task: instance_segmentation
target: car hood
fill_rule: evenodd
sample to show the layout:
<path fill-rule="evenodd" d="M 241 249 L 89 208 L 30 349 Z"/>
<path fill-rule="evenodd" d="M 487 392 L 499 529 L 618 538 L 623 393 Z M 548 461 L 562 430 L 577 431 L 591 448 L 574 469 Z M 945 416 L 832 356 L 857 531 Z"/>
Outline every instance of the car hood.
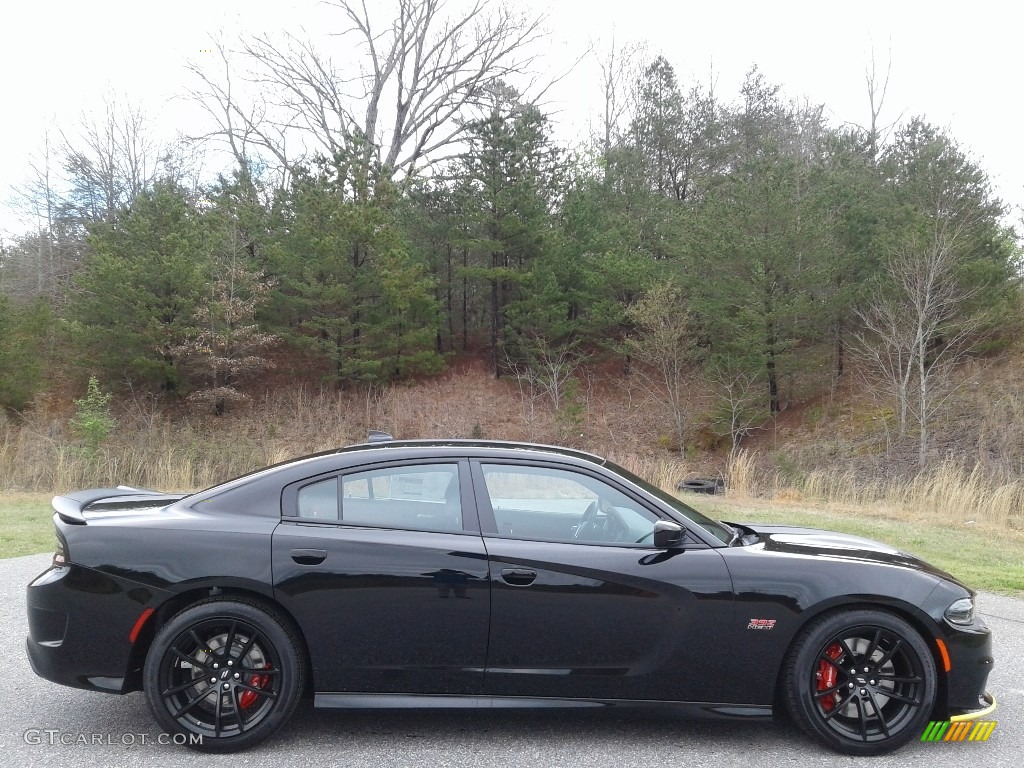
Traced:
<path fill-rule="evenodd" d="M 756 523 L 741 523 L 757 534 L 765 551 L 822 557 L 839 558 L 905 567 L 931 574 L 957 584 L 962 583 L 946 572 L 913 555 L 872 539 L 853 535 L 797 526 Z"/>

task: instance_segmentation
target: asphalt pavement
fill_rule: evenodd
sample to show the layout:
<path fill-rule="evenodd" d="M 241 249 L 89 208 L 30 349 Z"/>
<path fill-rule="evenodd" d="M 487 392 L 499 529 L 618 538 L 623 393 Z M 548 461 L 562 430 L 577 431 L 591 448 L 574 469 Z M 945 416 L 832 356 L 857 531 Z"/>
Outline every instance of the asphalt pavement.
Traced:
<path fill-rule="evenodd" d="M 241 754 L 210 756 L 165 743 L 141 693 L 117 696 L 65 688 L 42 680 L 32 672 L 25 653 L 25 585 L 48 566 L 49 554 L 0 560 L 0 646 L 8 659 L 0 684 L 0 763 L 21 768 L 67 766 L 90 768 L 105 766 L 147 766 L 274 765 L 281 768 L 316 766 L 431 768 L 496 766 L 649 768 L 653 765 L 726 768 L 809 765 L 936 768 L 1006 766 L 1018 765 L 1024 742 L 1024 685 L 1020 671 L 1024 663 L 1024 601 L 985 593 L 979 596 L 979 608 L 994 632 L 996 664 L 988 683 L 1000 706 L 991 718 L 999 722 L 988 742 L 914 743 L 882 759 L 845 757 L 818 746 L 787 724 L 684 720 L 673 712 L 567 710 L 319 711 L 305 705 L 272 740 Z"/>

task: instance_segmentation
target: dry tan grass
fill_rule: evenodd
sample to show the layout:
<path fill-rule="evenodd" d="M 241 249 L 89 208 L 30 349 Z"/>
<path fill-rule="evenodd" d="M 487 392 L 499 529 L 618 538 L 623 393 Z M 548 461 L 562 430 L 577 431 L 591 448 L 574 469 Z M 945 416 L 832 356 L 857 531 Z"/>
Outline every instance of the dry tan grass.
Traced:
<path fill-rule="evenodd" d="M 417 385 L 355 391 L 303 386 L 270 394 L 221 419 L 195 412 L 179 412 L 172 419 L 165 410 L 127 402 L 117 413 L 118 429 L 93 456 L 75 445 L 67 429 L 68 413 L 45 403 L 20 423 L 0 420 L 0 492 L 62 492 L 78 488 L 124 484 L 168 490 L 195 490 L 288 458 L 363 441 L 369 429 L 385 429 L 400 438 L 490 438 L 568 445 L 603 455 L 668 491 L 685 478 L 718 474 L 713 463 L 692 461 L 660 448 L 659 419 L 647 400 L 625 386 L 597 386 L 592 379 L 582 380 L 583 415 L 569 430 L 543 399 L 533 398 L 512 379 L 495 380 L 481 367 L 469 366 Z M 1024 530 L 1024 481 L 1004 464 L 942 462 L 911 478 L 887 478 L 856 471 L 841 463 L 803 473 L 768 468 L 757 453 L 740 451 L 726 462 L 724 474 L 729 496 L 736 499 L 769 499 L 794 504 L 805 502 L 906 519 L 917 518 Z M 1017 408 L 1017 401 L 1002 400 L 1001 406 Z"/>
<path fill-rule="evenodd" d="M 759 467 L 756 455 L 740 451 L 729 463 L 726 475 L 728 494 L 737 499 L 765 498 L 788 503 L 808 502 L 840 508 L 854 508 L 865 512 L 882 511 L 888 516 L 906 519 L 924 519 L 961 524 L 978 524 L 986 527 L 1024 530 L 1024 480 L 978 462 L 972 466 L 950 459 L 927 469 L 910 478 L 879 478 L 865 475 L 843 467 L 815 470 L 797 479 L 787 479 L 777 470 L 764 470 Z"/>

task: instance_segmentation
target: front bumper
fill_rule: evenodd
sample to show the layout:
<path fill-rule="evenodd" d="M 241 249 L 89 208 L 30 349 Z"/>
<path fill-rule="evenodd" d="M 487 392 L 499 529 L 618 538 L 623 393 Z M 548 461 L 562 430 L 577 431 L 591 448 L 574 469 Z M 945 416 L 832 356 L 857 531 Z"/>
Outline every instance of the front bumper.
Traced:
<path fill-rule="evenodd" d="M 952 628 L 947 625 L 944 641 L 948 650 L 949 668 L 946 678 L 947 684 L 947 708 L 950 719 L 967 720 L 985 717 L 995 709 L 995 699 L 987 690 L 987 681 L 994 664 L 994 660 L 991 631 L 979 617 L 972 626 Z"/>
<path fill-rule="evenodd" d="M 33 580 L 27 588 L 27 605 L 29 632 L 26 643 L 28 656 L 34 672 L 45 679 L 67 686 L 114 693 L 123 693 L 131 689 L 127 683 L 135 667 L 129 636 L 145 607 L 156 598 L 154 591 L 135 582 L 72 564 L 52 567 Z"/>
<path fill-rule="evenodd" d="M 950 716 L 950 722 L 963 722 L 977 720 L 984 718 L 993 713 L 997 709 L 997 704 L 994 696 L 987 692 L 982 695 L 981 700 L 985 705 L 983 708 L 959 714 L 954 714 Z"/>

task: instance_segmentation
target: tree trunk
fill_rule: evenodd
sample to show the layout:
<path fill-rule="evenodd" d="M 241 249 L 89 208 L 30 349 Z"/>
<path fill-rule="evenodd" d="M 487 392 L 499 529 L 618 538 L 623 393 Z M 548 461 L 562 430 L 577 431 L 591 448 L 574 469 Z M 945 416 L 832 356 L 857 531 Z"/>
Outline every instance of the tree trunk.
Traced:
<path fill-rule="evenodd" d="M 499 295 L 498 282 L 497 278 L 490 279 L 491 291 L 491 305 L 490 342 L 491 363 L 492 373 L 495 378 L 500 378 L 500 373 L 498 355 L 498 327 L 499 323 L 498 316 Z"/>
<path fill-rule="evenodd" d="M 464 352 L 468 350 L 468 279 L 466 276 L 465 271 L 468 266 L 468 248 L 463 247 L 463 265 L 464 269 L 462 281 L 462 348 Z"/>
<path fill-rule="evenodd" d="M 777 341 L 774 323 L 769 320 L 766 326 L 766 371 L 769 395 L 770 413 L 774 415 L 780 412 L 779 391 L 775 349 Z"/>
<path fill-rule="evenodd" d="M 837 318 L 834 331 L 835 336 L 834 341 L 834 360 L 835 364 L 834 373 L 837 380 L 843 376 L 845 363 L 844 323 L 842 318 Z"/>

